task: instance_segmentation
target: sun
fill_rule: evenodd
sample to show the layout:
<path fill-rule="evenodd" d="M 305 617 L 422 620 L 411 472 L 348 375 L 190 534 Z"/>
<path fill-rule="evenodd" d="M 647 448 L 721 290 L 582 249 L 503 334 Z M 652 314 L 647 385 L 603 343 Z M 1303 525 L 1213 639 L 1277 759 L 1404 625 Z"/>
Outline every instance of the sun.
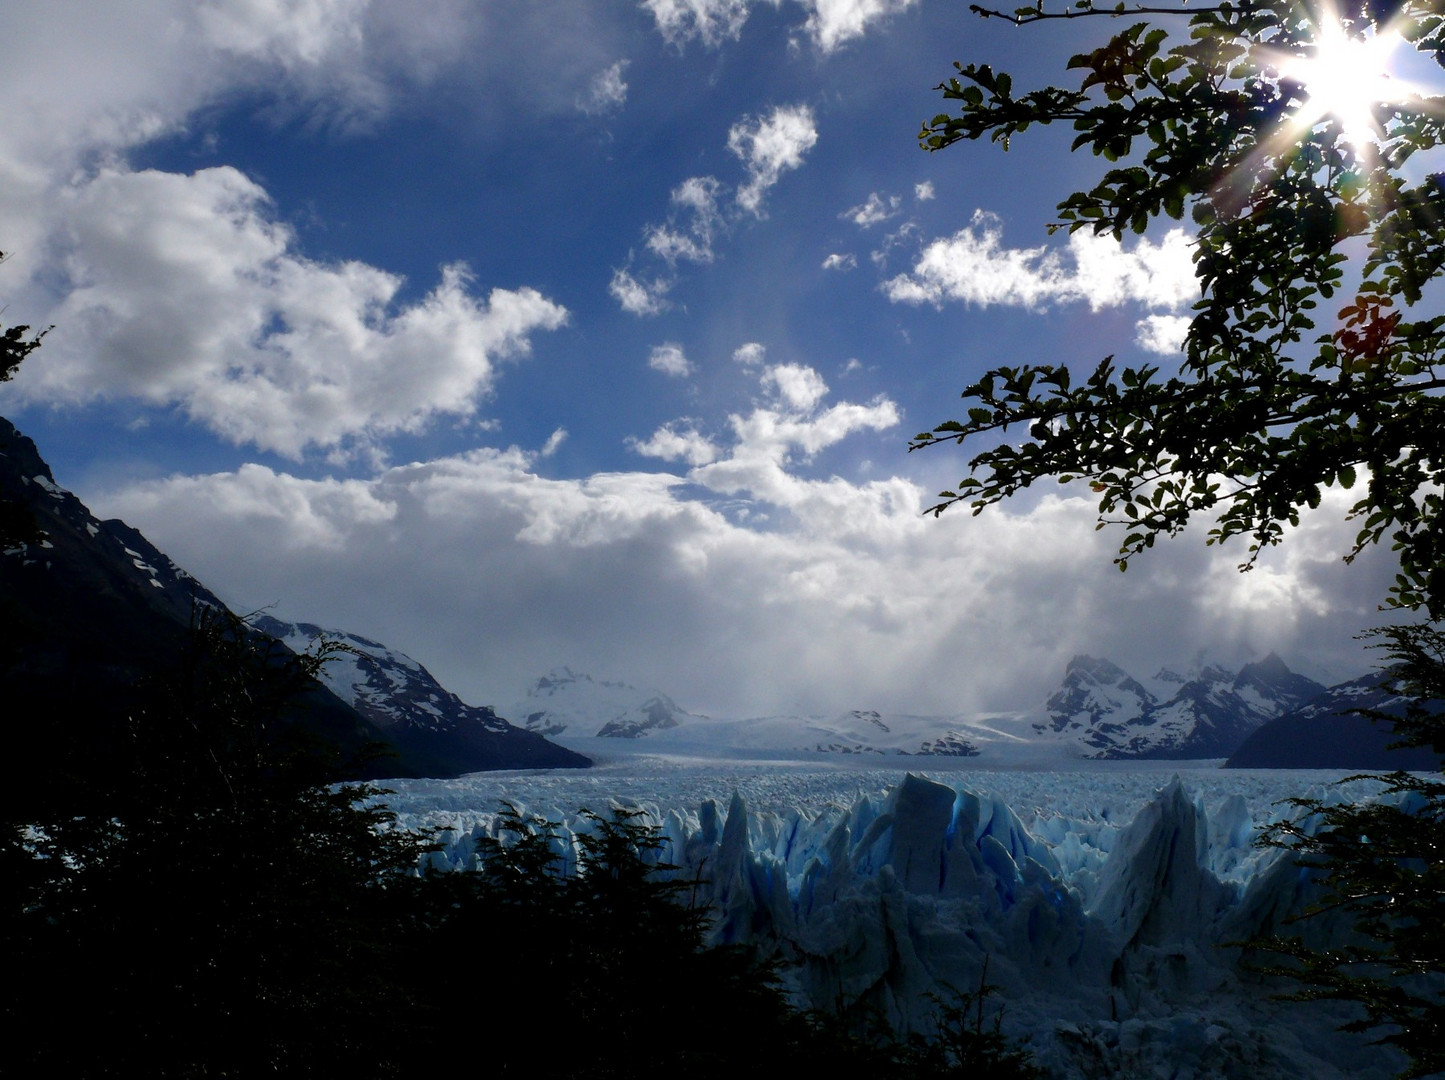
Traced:
<path fill-rule="evenodd" d="M 1344 138 L 1359 152 L 1375 142 L 1382 133 L 1374 115 L 1374 105 L 1409 97 L 1412 89 L 1390 74 L 1394 54 L 1404 42 L 1399 33 L 1387 27 L 1366 38 L 1348 34 L 1336 18 L 1324 18 L 1310 55 L 1289 57 L 1279 65 L 1280 76 L 1302 85 L 1308 98 L 1293 120 L 1298 129 L 1307 130 L 1326 117 L 1333 117 L 1340 125 Z"/>

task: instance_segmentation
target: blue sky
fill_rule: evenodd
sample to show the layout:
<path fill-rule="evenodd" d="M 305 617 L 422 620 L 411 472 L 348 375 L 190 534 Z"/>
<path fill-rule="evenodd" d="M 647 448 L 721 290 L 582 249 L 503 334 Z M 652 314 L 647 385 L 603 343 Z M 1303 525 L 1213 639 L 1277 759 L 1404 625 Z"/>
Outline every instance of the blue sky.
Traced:
<path fill-rule="evenodd" d="M 0 13 L 9 58 L 0 79 L 0 291 L 8 320 L 56 327 L 0 398 L 0 409 L 36 440 L 59 478 L 101 514 L 124 517 L 234 605 L 344 627 L 407 650 L 471 702 L 508 702 L 555 664 L 665 689 L 690 709 L 728 713 L 863 707 L 944 711 L 1035 706 L 1075 651 L 1107 655 L 1141 675 L 1206 654 L 1232 660 L 1274 649 L 1311 674 L 1353 674 L 1363 666 L 1353 634 L 1373 623 L 1392 569 L 1383 555 L 1340 566 L 1350 533 L 1335 498 L 1249 576 L 1233 573 L 1244 551 L 1205 549 L 1202 528 L 1118 572 L 1085 493 L 1052 486 L 995 513 L 923 518 L 930 496 L 962 475 L 958 451 L 906 454 L 907 437 L 953 415 L 961 387 L 992 364 L 1050 360 L 1089 366 L 1106 354 L 1170 364 L 1193 289 L 1187 234 L 1163 227 L 1129 242 L 1045 235 L 1054 204 L 1097 174 L 1096 161 L 1066 154 L 1068 131 L 1032 131 L 1009 151 L 969 144 L 930 156 L 916 146 L 919 123 L 944 107 L 934 88 L 958 59 L 988 61 L 1027 82 L 1060 78 L 1066 56 L 1109 33 L 1104 21 L 1016 30 L 941 0 L 574 0 L 482 4 L 388 0 L 244 0 L 106 5 L 21 0 Z"/>

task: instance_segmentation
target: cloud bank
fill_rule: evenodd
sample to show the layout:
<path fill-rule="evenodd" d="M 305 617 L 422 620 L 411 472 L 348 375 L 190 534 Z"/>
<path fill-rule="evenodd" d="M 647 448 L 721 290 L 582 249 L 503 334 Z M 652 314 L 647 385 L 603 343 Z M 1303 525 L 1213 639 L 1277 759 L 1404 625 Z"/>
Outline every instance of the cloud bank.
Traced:
<path fill-rule="evenodd" d="M 947 713 L 1037 707 L 1075 651 L 1112 656 L 1136 669 L 1190 661 L 1200 646 L 1272 648 L 1323 673 L 1359 654 L 1341 643 L 1341 626 L 1368 626 L 1391 573 L 1387 560 L 1368 554 L 1352 568 L 1340 564 L 1350 534 L 1337 491 L 1248 576 L 1232 570 L 1243 551 L 1204 547 L 1198 530 L 1141 558 L 1122 577 L 1110 562 L 1117 535 L 1093 530 L 1093 502 L 1068 491 L 983 514 L 925 518 L 928 491 L 898 476 L 854 483 L 811 466 L 859 434 L 895 429 L 899 410 L 888 400 L 831 403 L 819 373 L 797 364 L 758 367 L 760 399 L 711 438 L 692 419 L 677 420 L 631 445 L 639 455 L 683 466 L 684 472 L 618 471 L 562 481 L 542 475 L 538 453 L 488 449 L 383 470 L 366 480 L 310 480 L 255 465 L 205 476 L 178 476 L 112 491 L 97 508 L 131 521 L 208 584 L 244 607 L 282 600 L 281 613 L 339 625 L 383 639 L 422 660 L 470 701 L 507 701 L 553 664 L 661 687 L 692 708 L 724 714 L 871 708 Z"/>

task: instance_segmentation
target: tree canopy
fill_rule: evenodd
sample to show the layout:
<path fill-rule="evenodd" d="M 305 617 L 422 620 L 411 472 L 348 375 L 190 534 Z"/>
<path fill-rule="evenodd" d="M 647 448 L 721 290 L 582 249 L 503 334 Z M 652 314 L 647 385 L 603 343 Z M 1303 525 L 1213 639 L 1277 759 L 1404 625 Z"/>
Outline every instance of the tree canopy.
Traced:
<path fill-rule="evenodd" d="M 1298 0 L 1260 0 L 1201 7 L 1095 8 L 1089 0 L 1050 12 L 1041 3 L 1009 13 L 974 6 L 975 13 L 1028 25 L 1056 19 L 1130 19 L 1105 44 L 1068 60 L 1076 84 L 1024 90 L 987 64 L 963 63 L 939 89 L 953 110 L 924 123 L 919 140 L 930 151 L 985 138 L 1004 147 L 1034 125 L 1067 124 L 1076 132 L 1071 149 L 1089 151 L 1107 164 L 1096 185 L 1063 198 L 1049 230 L 1142 233 L 1159 219 L 1193 219 L 1195 269 L 1200 288 L 1179 364 L 1119 365 L 1111 355 L 1081 377 L 1062 364 L 999 366 L 965 389 L 966 415 L 915 436 L 912 450 L 945 442 L 983 444 L 957 489 L 942 492 L 935 513 L 962 501 L 978 511 L 1046 478 L 1087 480 L 1099 498 L 1099 524 L 1125 524 L 1118 565 L 1203 513 L 1215 519 L 1208 542 L 1248 537 L 1247 567 L 1333 485 L 1357 491 L 1350 515 L 1360 525 L 1347 560 L 1381 539 L 1395 547 L 1400 567 L 1391 602 L 1445 616 L 1445 317 L 1436 313 L 1445 263 L 1445 180 L 1418 157 L 1445 142 L 1445 99 L 1398 82 L 1387 94 L 1377 84 L 1351 109 L 1324 95 L 1327 72 L 1305 67 L 1337 43 L 1385 41 L 1387 34 L 1445 64 L 1445 16 L 1436 0 L 1352 0 L 1339 10 Z M 996 443 L 989 434 L 1020 430 L 1025 437 Z"/>
<path fill-rule="evenodd" d="M 0 382 L 9 381 L 23 360 L 38 347 L 48 330 L 33 333 L 27 324 L 0 328 Z M 22 507 L 8 501 L 0 500 L 0 551 L 22 543 L 37 542 L 44 537 L 31 514 Z M 0 263 L 5 260 L 6 254 L 0 251 Z"/>

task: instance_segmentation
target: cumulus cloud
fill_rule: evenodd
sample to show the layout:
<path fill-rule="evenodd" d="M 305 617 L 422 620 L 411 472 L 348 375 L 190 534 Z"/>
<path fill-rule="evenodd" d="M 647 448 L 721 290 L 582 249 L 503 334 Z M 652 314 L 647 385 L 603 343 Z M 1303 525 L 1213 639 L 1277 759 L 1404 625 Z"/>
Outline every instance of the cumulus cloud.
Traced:
<path fill-rule="evenodd" d="M 675 343 L 665 343 L 652 348 L 648 363 L 652 369 L 673 377 L 686 377 L 693 373 L 695 367 L 686 357 L 681 347 Z"/>
<path fill-rule="evenodd" d="M 15 386 L 29 400 L 68 401 L 129 397 L 160 405 L 176 405 L 227 439 L 298 458 L 308 447 L 324 448 L 421 427 L 440 414 L 470 415 L 493 387 L 499 360 L 527 353 L 532 333 L 562 326 L 568 313 L 532 289 L 494 289 L 484 298 L 474 294 L 471 273 L 461 264 L 442 268 L 440 283 L 418 302 L 401 307 L 394 302 L 403 279 L 363 263 L 316 263 L 297 252 L 291 230 L 273 218 L 264 190 L 233 168 L 219 167 L 188 175 L 107 169 L 64 193 L 66 296 L 52 314 L 59 327 L 48 349 L 51 362 L 25 368 Z"/>
<path fill-rule="evenodd" d="M 906 10 L 916 4 L 918 0 L 804 0 L 804 5 L 811 10 L 804 27 L 822 52 L 829 53 L 846 42 L 862 36 L 870 25 Z"/>
<path fill-rule="evenodd" d="M 652 13 L 658 29 L 668 43 L 679 48 L 696 38 L 709 48 L 738 38 L 754 0 L 641 0 L 642 6 Z M 794 0 L 808 13 L 802 28 L 822 54 L 831 53 L 843 44 L 862 36 L 871 25 L 914 6 L 918 0 Z M 768 0 L 776 6 L 781 0 Z"/>
<path fill-rule="evenodd" d="M 0 216 L 6 223 L 5 250 L 15 253 L 7 271 L 11 300 L 27 281 L 38 281 L 36 306 L 49 301 L 48 285 L 64 271 L 51 263 L 51 233 L 58 225 L 55 196 L 99 162 L 115 162 L 139 145 L 186 129 L 197 110 L 262 89 L 271 114 L 335 128 L 361 129 L 386 114 L 401 91 L 424 83 L 465 54 L 471 40 L 472 16 L 460 0 L 439 0 L 420 13 L 394 0 L 307 0 L 195 3 L 190 0 L 157 0 L 143 4 L 6 4 L 0 22 L 10 57 L 0 89 Z"/>
<path fill-rule="evenodd" d="M 714 47 L 727 40 L 736 40 L 748 16 L 749 0 L 642 0 L 642 6 L 652 14 L 659 31 L 669 44 L 679 47 L 693 39 L 700 39 L 705 46 Z"/>
<path fill-rule="evenodd" d="M 757 342 L 748 342 L 738 347 L 733 354 L 734 361 L 746 367 L 752 367 L 761 363 L 766 353 L 765 346 Z"/>
<path fill-rule="evenodd" d="M 769 368 L 763 373 L 762 384 L 765 389 L 775 392 L 778 398 L 788 407 L 804 413 L 811 411 L 828 392 L 828 387 L 814 369 L 800 364 L 781 364 Z"/>
<path fill-rule="evenodd" d="M 935 190 L 932 181 L 923 181 L 914 186 L 915 198 L 919 201 L 927 201 L 935 198 Z"/>
<path fill-rule="evenodd" d="M 1187 316 L 1159 315 L 1151 315 L 1139 320 L 1137 327 L 1136 343 L 1146 350 L 1167 355 L 1181 352 L 1192 320 Z"/>
<path fill-rule="evenodd" d="M 540 457 L 545 458 L 553 456 L 568 437 L 568 431 L 563 427 L 559 427 L 552 432 L 539 452 Z"/>
<path fill-rule="evenodd" d="M 617 111 L 625 104 L 629 87 L 622 77 L 630 63 L 626 59 L 617 61 L 597 74 L 590 83 L 585 93 L 578 101 L 578 109 L 590 115 L 601 115 Z"/>
<path fill-rule="evenodd" d="M 816 371 L 804 365 L 784 364 L 765 367 L 758 376 L 768 401 L 746 413 L 729 417 L 735 444 L 716 460 L 693 469 L 688 479 L 720 495 L 750 497 L 787 511 L 808 528 L 825 528 L 833 537 L 855 534 L 881 513 L 888 514 L 904 491 L 894 482 L 866 485 L 861 490 L 838 478 L 823 481 L 800 478 L 791 469 L 800 463 L 810 462 L 818 453 L 859 432 L 888 430 L 900 421 L 898 406 L 883 396 L 865 404 L 841 402 L 825 409 L 818 408 L 829 389 Z M 867 493 L 858 502 L 848 493 L 857 490 Z"/>
<path fill-rule="evenodd" d="M 844 272 L 850 271 L 856 268 L 857 264 L 856 258 L 852 254 L 844 253 L 830 253 L 823 261 L 821 265 L 824 270 L 836 270 Z"/>
<path fill-rule="evenodd" d="M 883 282 L 883 291 L 894 302 L 940 306 L 951 300 L 981 307 L 1004 305 L 1043 310 L 1053 304 L 1087 302 L 1093 311 L 1129 303 L 1164 309 L 1182 309 L 1199 296 L 1194 274 L 1189 239 L 1182 229 L 1171 230 L 1157 244 L 1141 237 L 1129 251 L 1111 237 L 1081 231 L 1071 235 L 1066 248 L 1009 248 L 1004 245 L 1001 220 L 980 210 L 967 228 L 927 245 L 911 271 Z M 1157 323 L 1141 329 L 1141 341 L 1162 342 L 1172 323 Z"/>
<path fill-rule="evenodd" d="M 840 217 L 865 229 L 896 216 L 899 212 L 901 200 L 898 196 L 881 196 L 878 192 L 871 193 L 866 201 L 845 211 Z"/>
<path fill-rule="evenodd" d="M 691 421 L 679 420 L 664 425 L 655 431 L 647 440 L 629 439 L 627 445 L 639 454 L 668 461 L 681 461 L 692 466 L 705 465 L 717 459 L 720 453 L 719 449 L 693 426 Z"/>
<path fill-rule="evenodd" d="M 818 139 L 811 111 L 806 106 L 778 107 L 767 118 L 744 117 L 729 128 L 728 147 L 744 164 L 748 180 L 736 192 L 731 208 L 719 206 L 725 187 L 715 176 L 690 176 L 671 192 L 667 222 L 647 226 L 643 231 L 644 245 L 650 256 L 666 265 L 648 282 L 634 276 L 629 266 L 615 271 L 608 290 L 625 310 L 637 315 L 655 315 L 669 307 L 664 295 L 680 280 L 676 269 L 680 261 L 706 265 L 714 260 L 714 241 L 747 215 L 763 218 L 762 199 L 784 172 L 801 167 L 804 155 Z"/>
<path fill-rule="evenodd" d="M 639 316 L 654 316 L 666 310 L 670 305 L 665 297 L 674 282 L 657 276 L 648 283 L 637 279 L 627 269 L 617 269 L 614 273 L 609 286 L 609 292 L 619 303 L 624 310 Z"/>
<path fill-rule="evenodd" d="M 159 0 L 124 6 L 65 3 L 7 7 L 0 23 L 16 55 L 1 89 L 0 214 L 7 222 L 10 289 L 33 321 L 57 322 L 44 365 L 27 366 L 15 391 L 24 402 L 128 398 L 179 410 L 228 439 L 295 457 L 310 450 L 371 453 L 376 438 L 421 428 L 441 415 L 470 416 L 495 385 L 499 361 L 526 353 L 533 332 L 562 325 L 566 311 L 531 288 L 483 289 L 461 262 L 443 268 L 426 294 L 399 304 L 403 280 L 383 267 L 308 259 L 258 183 L 227 167 L 187 175 L 127 168 L 127 154 L 153 139 L 189 129 L 199 111 L 256 93 L 270 117 L 348 131 L 368 128 L 408 92 L 433 80 L 468 54 L 485 16 L 459 0 L 441 0 L 422 9 L 393 0 L 235 0 L 201 3 Z"/>
<path fill-rule="evenodd" d="M 706 264 L 713 260 L 713 238 L 723 223 L 717 204 L 721 184 L 716 178 L 709 176 L 688 178 L 671 193 L 671 211 L 666 225 L 649 226 L 645 232 L 645 244 L 649 250 L 672 266 L 680 260 Z"/>
<path fill-rule="evenodd" d="M 812 111 L 807 105 L 779 106 L 765 118 L 746 117 L 733 125 L 728 134 L 728 148 L 744 162 L 749 180 L 736 192 L 736 201 L 742 209 L 757 216 L 762 216 L 762 201 L 768 190 L 778 182 L 784 172 L 801 167 L 804 156 L 816 143 L 818 137 Z"/>

